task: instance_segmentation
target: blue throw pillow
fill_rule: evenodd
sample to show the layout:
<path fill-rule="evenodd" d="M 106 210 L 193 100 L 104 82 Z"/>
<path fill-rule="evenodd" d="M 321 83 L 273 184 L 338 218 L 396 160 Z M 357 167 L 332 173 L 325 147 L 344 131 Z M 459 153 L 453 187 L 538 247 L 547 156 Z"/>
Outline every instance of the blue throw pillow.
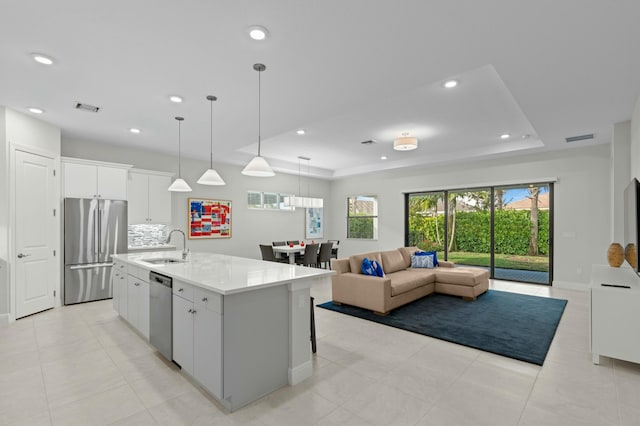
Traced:
<path fill-rule="evenodd" d="M 437 257 L 437 252 L 435 251 L 427 251 L 429 252 L 421 251 L 416 251 L 415 254 L 415 256 L 433 256 L 433 262 L 434 266 L 439 266 L 439 263 Z"/>
<path fill-rule="evenodd" d="M 364 275 L 377 276 L 377 274 L 376 270 L 373 266 L 371 261 L 367 258 L 363 259 L 362 267 L 362 271 Z"/>
<path fill-rule="evenodd" d="M 375 260 L 372 260 L 371 263 L 372 266 L 376 272 L 376 275 L 379 277 L 384 277 L 384 272 L 380 263 Z"/>
<path fill-rule="evenodd" d="M 431 269 L 434 268 L 434 255 L 419 254 L 421 255 L 416 254 L 411 256 L 411 268 L 427 268 Z"/>

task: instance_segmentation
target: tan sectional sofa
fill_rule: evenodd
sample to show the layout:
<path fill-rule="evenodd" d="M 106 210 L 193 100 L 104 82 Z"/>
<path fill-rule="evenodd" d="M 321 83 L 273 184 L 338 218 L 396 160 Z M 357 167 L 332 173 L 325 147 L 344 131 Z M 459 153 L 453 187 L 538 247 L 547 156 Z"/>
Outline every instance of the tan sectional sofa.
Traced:
<path fill-rule="evenodd" d="M 371 310 L 378 314 L 386 315 L 391 310 L 435 292 L 459 296 L 469 300 L 475 300 L 477 296 L 488 290 L 489 271 L 479 268 L 454 267 L 453 263 L 439 260 L 440 266 L 432 269 L 420 268 L 411 268 L 411 256 L 419 249 L 415 247 L 403 247 L 395 250 L 360 254 L 344 258 L 332 260 L 332 269 L 337 272 L 332 278 L 332 298 L 334 303 L 351 305 Z M 381 277 L 370 276 L 362 274 L 362 264 L 364 257 L 377 260 L 382 266 L 385 276 Z"/>

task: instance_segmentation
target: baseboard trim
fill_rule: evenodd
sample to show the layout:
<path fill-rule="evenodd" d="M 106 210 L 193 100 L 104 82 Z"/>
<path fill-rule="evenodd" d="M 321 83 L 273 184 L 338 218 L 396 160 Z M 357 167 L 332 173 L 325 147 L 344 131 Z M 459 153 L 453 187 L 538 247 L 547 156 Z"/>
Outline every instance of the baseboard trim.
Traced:
<path fill-rule="evenodd" d="M 313 370 L 311 360 L 303 363 L 293 368 L 288 368 L 288 381 L 289 385 L 295 385 L 301 382 L 312 375 Z"/>
<path fill-rule="evenodd" d="M 554 288 L 571 290 L 584 291 L 589 291 L 590 286 L 588 284 L 575 282 L 554 280 L 552 285 Z"/>

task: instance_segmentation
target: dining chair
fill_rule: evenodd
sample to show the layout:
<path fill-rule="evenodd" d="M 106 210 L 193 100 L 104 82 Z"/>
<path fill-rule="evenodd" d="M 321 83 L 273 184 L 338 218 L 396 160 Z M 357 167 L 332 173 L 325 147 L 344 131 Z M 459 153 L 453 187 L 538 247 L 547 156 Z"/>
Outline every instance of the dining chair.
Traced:
<path fill-rule="evenodd" d="M 276 246 L 283 246 L 287 245 L 285 241 L 275 241 L 271 243 L 273 244 L 271 245 Z"/>
<path fill-rule="evenodd" d="M 338 246 L 340 242 L 340 240 L 326 240 L 329 242 L 333 243 L 333 245 L 331 255 L 332 258 L 338 258 Z"/>
<path fill-rule="evenodd" d="M 292 244 L 294 245 L 298 245 L 301 243 L 297 240 L 293 240 L 291 241 L 287 241 L 286 244 L 288 245 Z"/>
<path fill-rule="evenodd" d="M 332 256 L 332 250 L 333 242 L 327 242 L 325 243 L 321 243 L 317 260 L 317 264 L 321 267 L 323 267 L 323 263 L 329 270 L 330 268 L 330 263 Z"/>
<path fill-rule="evenodd" d="M 305 248 L 304 254 L 301 259 L 296 260 L 296 264 L 308 266 L 316 266 L 318 259 L 318 250 L 319 244 L 307 244 Z"/>
<path fill-rule="evenodd" d="M 283 259 L 277 258 L 276 257 L 274 253 L 273 248 L 271 245 L 264 245 L 260 244 L 259 246 L 261 251 L 262 259 L 266 261 L 281 262 L 281 263 L 288 262 L 288 260 L 284 258 Z"/>

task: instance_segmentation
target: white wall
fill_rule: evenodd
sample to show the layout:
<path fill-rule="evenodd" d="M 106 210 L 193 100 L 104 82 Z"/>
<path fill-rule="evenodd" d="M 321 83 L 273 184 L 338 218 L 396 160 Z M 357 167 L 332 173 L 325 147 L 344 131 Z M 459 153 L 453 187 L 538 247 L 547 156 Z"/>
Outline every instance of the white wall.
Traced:
<path fill-rule="evenodd" d="M 12 149 L 21 148 L 51 157 L 57 160 L 60 154 L 61 140 L 60 129 L 47 123 L 29 116 L 7 108 L 0 108 L 0 167 L 2 172 L 0 176 L 0 241 L 0 300 L 0 316 L 9 312 L 11 296 L 10 289 L 10 276 L 7 269 L 12 267 L 9 257 L 11 241 L 11 205 L 9 195 L 11 182 L 10 175 L 10 153 Z M 59 179 L 56 179 L 54 187 L 55 197 L 59 192 Z M 60 226 L 56 224 L 57 229 L 53 231 L 55 235 L 60 235 Z M 56 269 L 55 273 L 58 277 L 61 273 Z M 59 245 L 59 240 L 54 244 Z"/>
<path fill-rule="evenodd" d="M 610 145 L 601 145 L 596 147 L 582 148 L 510 158 L 472 162 L 447 166 L 398 170 L 357 176 L 333 181 L 331 189 L 331 205 L 336 207 L 330 213 L 329 225 L 340 242 L 340 257 L 367 251 L 392 249 L 404 245 L 404 207 L 403 192 L 480 186 L 495 184 L 538 181 L 542 178 L 557 177 L 555 196 L 554 285 L 587 287 L 592 263 L 606 263 L 606 251 L 610 242 L 609 224 L 610 220 Z M 346 196 L 359 194 L 377 194 L 379 202 L 379 239 L 375 241 L 346 240 Z"/>
<path fill-rule="evenodd" d="M 298 193 L 298 176 L 279 173 L 270 178 L 258 178 L 248 177 L 241 174 L 242 167 L 221 163 L 214 163 L 214 167 L 226 182 L 225 186 L 207 186 L 199 185 L 195 182 L 209 166 L 208 159 L 199 160 L 182 157 L 182 176 L 194 190 L 189 193 L 172 193 L 172 226 L 187 231 L 187 201 L 190 197 L 232 200 L 232 238 L 226 239 L 188 240 L 187 245 L 191 250 L 215 252 L 254 258 L 261 258 L 258 244 L 269 244 L 274 240 L 304 239 L 304 208 L 293 212 L 251 210 L 247 209 L 247 191 L 251 190 L 294 193 Z M 178 168 L 177 156 L 119 146 L 64 139 L 62 145 L 62 156 L 128 164 L 132 164 L 137 168 L 173 172 L 177 174 Z M 309 195 L 325 199 L 325 212 L 332 209 L 330 194 L 330 182 L 325 180 L 311 179 Z M 324 239 L 330 238 L 330 228 L 325 222 Z M 180 236 L 174 235 L 172 242 L 181 247 Z M 306 179 L 303 175 L 302 181 L 303 195 L 306 195 Z"/>
<path fill-rule="evenodd" d="M 611 148 L 611 165 L 610 169 L 611 179 L 611 201 L 610 205 L 611 213 L 610 230 L 611 242 L 618 242 L 624 246 L 624 191 L 631 179 L 631 174 L 630 169 L 631 163 L 630 159 L 631 125 L 629 121 L 614 124 Z"/>

